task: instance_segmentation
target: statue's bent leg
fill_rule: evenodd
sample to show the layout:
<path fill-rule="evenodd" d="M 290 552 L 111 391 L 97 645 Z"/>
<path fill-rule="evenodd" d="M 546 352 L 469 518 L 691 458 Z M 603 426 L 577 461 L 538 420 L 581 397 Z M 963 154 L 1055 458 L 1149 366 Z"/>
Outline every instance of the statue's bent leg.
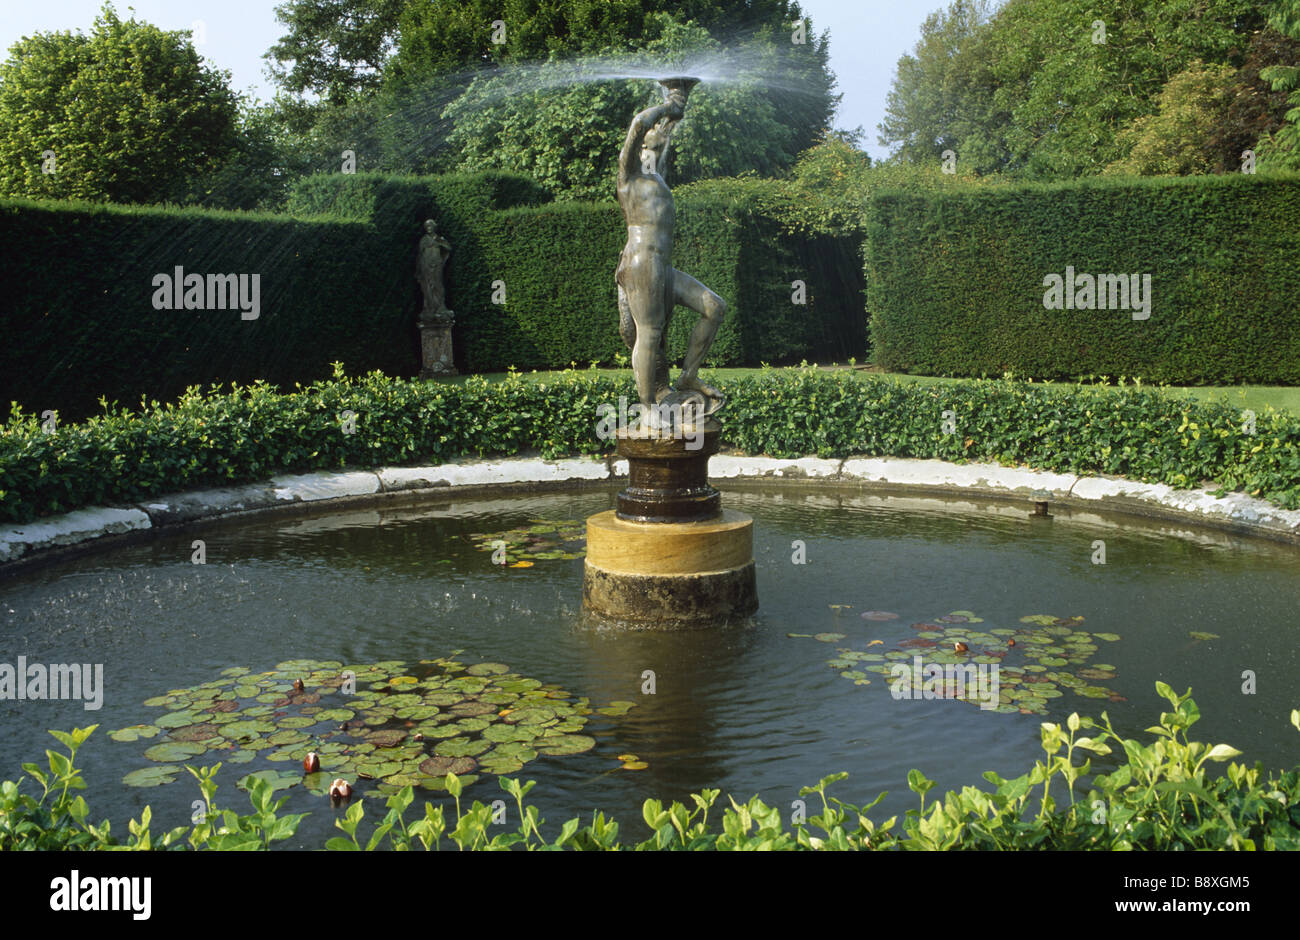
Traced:
<path fill-rule="evenodd" d="M 661 350 L 666 316 L 664 308 L 665 288 L 671 267 L 659 256 L 649 252 L 632 260 L 626 257 L 616 276 L 635 327 L 635 338 L 632 349 L 632 366 L 639 399 L 647 407 L 656 403 L 655 391 L 657 359 Z"/>
<path fill-rule="evenodd" d="M 726 309 L 726 304 L 722 298 L 691 276 L 674 269 L 672 272 L 675 302 L 696 311 L 700 316 L 691 333 L 682 372 L 677 381 L 678 389 L 696 389 L 709 398 L 722 399 L 721 392 L 700 381 L 697 373 L 714 340 Z"/>

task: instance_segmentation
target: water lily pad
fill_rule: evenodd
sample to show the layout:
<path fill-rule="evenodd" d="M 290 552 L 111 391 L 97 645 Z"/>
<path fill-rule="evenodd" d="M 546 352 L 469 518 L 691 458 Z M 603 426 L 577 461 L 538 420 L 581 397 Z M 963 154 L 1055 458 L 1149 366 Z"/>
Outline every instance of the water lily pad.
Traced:
<path fill-rule="evenodd" d="M 122 782 L 128 786 L 137 787 L 152 787 L 173 782 L 181 771 L 181 767 L 173 765 L 161 765 L 163 766 L 148 767 L 133 771 L 124 776 Z"/>
<path fill-rule="evenodd" d="M 197 713 L 189 711 L 174 711 L 160 717 L 153 723 L 160 728 L 173 729 L 198 723 L 203 720 Z"/>
<path fill-rule="evenodd" d="M 1092 635 L 1096 638 L 1110 642 L 1114 642 L 1119 640 L 1121 636 L 1111 633 L 1096 633 Z"/>
<path fill-rule="evenodd" d="M 171 739 L 183 742 L 197 742 L 220 737 L 220 729 L 216 724 L 208 723 L 191 725 L 173 730 L 170 735 Z"/>
<path fill-rule="evenodd" d="M 382 748 L 395 747 L 407 738 L 407 731 L 399 729 L 385 729 L 368 733 L 365 738 L 377 747 Z"/>
<path fill-rule="evenodd" d="M 548 756 L 564 756 L 586 752 L 595 747 L 596 743 L 594 738 L 584 735 L 564 735 L 553 738 L 547 738 L 540 742 L 537 749 L 539 753 Z"/>
<path fill-rule="evenodd" d="M 151 747 L 144 752 L 144 756 L 151 761 L 162 762 L 183 761 L 204 753 L 208 750 L 206 746 L 198 743 L 179 741 L 165 741 Z"/>
<path fill-rule="evenodd" d="M 498 710 L 495 704 L 479 701 L 463 701 L 448 709 L 449 713 L 461 717 L 477 717 L 490 714 L 495 715 Z"/>
<path fill-rule="evenodd" d="M 861 618 L 870 621 L 883 622 L 898 619 L 899 615 L 891 612 L 875 610 L 870 610 L 860 613 Z"/>
<path fill-rule="evenodd" d="M 304 776 L 299 772 L 275 770 L 262 770 L 247 775 L 239 780 L 235 786 L 246 791 L 253 779 L 261 779 L 269 783 L 273 792 L 288 789 L 301 783 Z"/>
<path fill-rule="evenodd" d="M 1190 631 L 1189 634 L 1193 639 L 1204 641 L 1219 639 L 1219 635 L 1212 633 L 1200 631 Z"/>
<path fill-rule="evenodd" d="M 440 742 L 434 749 L 434 754 L 441 757 L 457 758 L 462 757 L 475 757 L 491 749 L 493 743 L 483 739 L 471 739 L 463 737 L 459 737 Z"/>
<path fill-rule="evenodd" d="M 286 747 L 298 744 L 305 743 L 309 740 L 309 736 L 299 731 L 293 730 L 282 730 L 271 735 L 266 739 L 272 744 L 278 747 Z"/>
<path fill-rule="evenodd" d="M 222 733 L 228 737 L 235 739 L 240 739 L 256 735 L 270 734 L 276 731 L 275 723 L 254 719 L 231 722 L 222 726 Z"/>
<path fill-rule="evenodd" d="M 156 725 L 140 724 L 110 732 L 109 736 L 113 741 L 130 742 L 143 738 L 153 738 L 161 731 Z"/>

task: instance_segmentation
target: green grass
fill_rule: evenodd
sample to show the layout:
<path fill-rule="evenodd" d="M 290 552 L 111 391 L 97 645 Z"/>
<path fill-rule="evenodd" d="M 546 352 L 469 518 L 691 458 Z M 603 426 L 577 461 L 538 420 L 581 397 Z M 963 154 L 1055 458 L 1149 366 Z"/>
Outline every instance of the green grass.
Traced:
<path fill-rule="evenodd" d="M 1221 401 L 1240 408 L 1263 412 L 1268 405 L 1277 410 L 1300 414 L 1300 387 L 1286 386 L 1211 386 L 1195 387 L 1173 386 L 1150 386 L 1168 395 L 1203 401 Z M 937 384 L 963 383 L 971 380 L 955 378 L 874 372 L 858 367 L 853 374 L 860 378 L 887 378 L 906 383 Z M 704 374 L 725 380 L 760 374 L 764 370 L 757 368 L 721 368 L 704 370 Z M 542 381 L 561 373 L 546 371 L 520 372 L 525 381 Z M 629 376 L 630 369 L 599 368 L 594 370 L 585 370 L 612 377 Z M 482 376 L 490 382 L 503 381 L 508 373 L 486 373 Z M 468 376 L 458 376 L 443 380 L 456 383 L 463 382 Z M 1090 388 L 1118 388 L 1112 385 L 1089 385 Z M 845 365 L 823 367 L 847 370 Z M 1061 386 L 1068 387 L 1076 383 L 1052 383 Z M 677 376 L 679 370 L 674 369 L 672 375 Z"/>

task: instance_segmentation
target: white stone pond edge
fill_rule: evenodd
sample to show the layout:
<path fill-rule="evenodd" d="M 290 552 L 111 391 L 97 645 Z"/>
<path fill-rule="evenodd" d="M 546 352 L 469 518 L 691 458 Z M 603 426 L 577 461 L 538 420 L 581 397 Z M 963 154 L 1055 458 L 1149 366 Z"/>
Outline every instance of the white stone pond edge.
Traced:
<path fill-rule="evenodd" d="M 552 460 L 511 458 L 495 460 L 464 460 L 436 466 L 314 473 L 275 477 L 263 483 L 179 493 L 114 508 L 90 507 L 23 525 L 0 528 L 0 565 L 112 536 L 174 526 L 202 520 L 305 504 L 353 503 L 358 499 L 411 491 L 611 481 L 627 476 L 627 463 L 623 460 L 579 458 Z M 710 479 L 815 481 L 905 488 L 1025 500 L 1048 499 L 1060 506 L 1080 505 L 1129 513 L 1177 519 L 1300 543 L 1300 510 L 1288 510 L 1236 492 L 1217 499 L 1208 489 L 1175 489 L 1165 485 L 975 463 L 965 464 L 899 458 L 797 459 L 718 455 L 710 459 Z"/>

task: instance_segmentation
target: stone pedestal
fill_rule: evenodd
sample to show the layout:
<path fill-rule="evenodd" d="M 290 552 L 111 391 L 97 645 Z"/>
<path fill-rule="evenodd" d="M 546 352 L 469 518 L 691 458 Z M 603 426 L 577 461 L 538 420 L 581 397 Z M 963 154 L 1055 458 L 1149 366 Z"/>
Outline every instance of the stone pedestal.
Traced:
<path fill-rule="evenodd" d="M 458 375 L 453 359 L 452 334 L 452 323 L 420 324 L 422 363 L 420 378 Z"/>
<path fill-rule="evenodd" d="M 744 617 L 757 610 L 755 567 L 752 555 L 753 520 L 743 513 L 721 509 L 721 495 L 707 483 L 707 458 L 718 451 L 720 427 L 712 418 L 671 432 L 619 431 L 616 452 L 629 462 L 629 485 L 617 495 L 617 509 L 596 514 L 587 520 L 587 554 L 584 569 L 583 604 L 588 610 L 617 620 L 658 625 L 701 625 Z"/>

